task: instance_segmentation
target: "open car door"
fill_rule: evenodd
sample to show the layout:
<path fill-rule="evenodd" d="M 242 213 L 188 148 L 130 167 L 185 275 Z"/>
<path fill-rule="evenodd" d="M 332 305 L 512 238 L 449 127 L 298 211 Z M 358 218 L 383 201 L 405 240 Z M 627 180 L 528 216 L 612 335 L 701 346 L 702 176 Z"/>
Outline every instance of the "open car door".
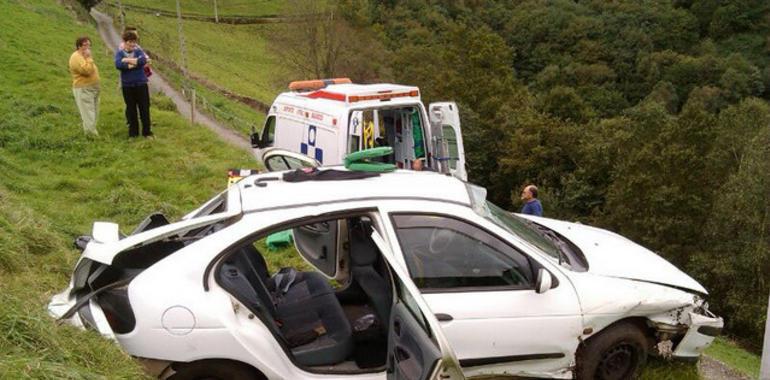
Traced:
<path fill-rule="evenodd" d="M 335 278 L 337 273 L 338 261 L 338 242 L 339 220 L 331 220 L 329 221 L 318 222 L 298 227 L 293 228 L 293 237 L 296 249 L 304 259 L 329 278 Z"/>
<path fill-rule="evenodd" d="M 320 163 L 316 160 L 312 158 L 302 154 L 278 148 L 268 148 L 262 152 L 261 160 L 268 171 L 276 171 L 293 170 L 305 167 L 319 167 Z"/>
<path fill-rule="evenodd" d="M 391 313 L 388 330 L 387 380 L 456 380 L 465 379 L 455 354 L 449 345 L 440 328 L 438 320 L 431 312 L 407 273 L 396 261 L 388 246 L 378 232 L 374 231 L 371 237 L 382 253 L 394 274 L 394 283 L 397 293 Z"/>
<path fill-rule="evenodd" d="M 433 139 L 434 157 L 437 161 L 441 172 L 447 172 L 464 181 L 467 181 L 467 174 L 465 166 L 465 159 L 458 107 L 454 102 L 438 102 L 429 104 L 429 112 Z"/>

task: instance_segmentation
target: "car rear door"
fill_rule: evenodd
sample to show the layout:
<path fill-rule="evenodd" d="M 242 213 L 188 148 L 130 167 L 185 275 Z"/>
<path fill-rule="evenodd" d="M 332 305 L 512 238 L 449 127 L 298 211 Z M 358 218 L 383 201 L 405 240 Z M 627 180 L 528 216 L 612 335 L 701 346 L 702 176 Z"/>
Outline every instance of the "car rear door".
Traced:
<path fill-rule="evenodd" d="M 437 102 L 429 104 L 429 115 L 431 126 L 433 139 L 432 146 L 434 150 L 433 154 L 442 169 L 447 168 L 450 173 L 464 181 L 467 181 L 467 174 L 465 166 L 465 159 L 458 107 L 454 102 Z"/>
<path fill-rule="evenodd" d="M 441 331 L 438 320 L 433 315 L 406 272 L 396 261 L 388 245 L 376 230 L 371 237 L 382 253 L 393 273 L 396 292 L 388 330 L 388 346 L 386 371 L 388 380 L 409 380 L 444 379 L 448 380 L 465 379 L 455 355 Z"/>

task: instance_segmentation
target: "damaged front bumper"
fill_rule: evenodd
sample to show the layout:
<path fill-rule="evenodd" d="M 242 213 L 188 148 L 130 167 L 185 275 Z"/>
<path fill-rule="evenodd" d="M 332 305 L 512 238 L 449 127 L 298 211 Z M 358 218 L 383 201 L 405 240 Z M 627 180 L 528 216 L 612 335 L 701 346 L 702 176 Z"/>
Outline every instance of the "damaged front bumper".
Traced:
<path fill-rule="evenodd" d="M 703 352 L 721 332 L 724 325 L 723 319 L 710 312 L 706 304 L 701 300 L 696 300 L 696 304 L 690 307 L 682 308 L 660 315 L 649 317 L 653 327 L 658 331 L 659 342 L 656 347 L 659 355 L 663 357 L 690 360 L 697 360 Z"/>

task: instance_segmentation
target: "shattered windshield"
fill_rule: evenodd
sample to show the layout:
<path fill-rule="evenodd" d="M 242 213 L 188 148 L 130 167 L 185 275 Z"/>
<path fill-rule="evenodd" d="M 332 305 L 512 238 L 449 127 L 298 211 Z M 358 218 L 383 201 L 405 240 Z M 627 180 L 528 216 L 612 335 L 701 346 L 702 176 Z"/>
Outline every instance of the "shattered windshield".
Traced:
<path fill-rule="evenodd" d="M 547 238 L 536 229 L 533 222 L 515 215 L 489 202 L 486 203 L 490 213 L 482 216 L 538 248 L 550 256 L 557 260 L 561 260 L 562 252 L 552 239 Z"/>
<path fill-rule="evenodd" d="M 513 234 L 538 248 L 545 253 L 557 260 L 562 261 L 563 253 L 553 240 L 538 231 L 533 222 L 515 215 L 501 208 L 486 200 L 486 189 L 473 185 L 468 185 L 469 194 L 471 199 L 472 207 L 477 214 L 492 222 Z"/>

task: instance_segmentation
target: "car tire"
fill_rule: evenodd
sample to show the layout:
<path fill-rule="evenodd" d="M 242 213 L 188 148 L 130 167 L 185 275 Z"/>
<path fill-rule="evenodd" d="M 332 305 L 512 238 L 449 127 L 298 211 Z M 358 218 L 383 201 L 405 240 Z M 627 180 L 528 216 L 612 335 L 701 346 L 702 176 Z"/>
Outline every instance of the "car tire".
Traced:
<path fill-rule="evenodd" d="M 638 376 L 646 361 L 650 345 L 649 339 L 637 325 L 631 322 L 621 322 L 611 326 L 585 342 L 578 352 L 577 359 L 576 378 L 580 380 L 616 380 L 633 379 Z"/>
<path fill-rule="evenodd" d="M 175 363 L 172 367 L 174 371 L 173 375 L 168 378 L 171 380 L 247 380 L 264 379 L 266 377 L 250 366 L 239 362 L 224 360 L 202 360 L 189 363 Z"/>

